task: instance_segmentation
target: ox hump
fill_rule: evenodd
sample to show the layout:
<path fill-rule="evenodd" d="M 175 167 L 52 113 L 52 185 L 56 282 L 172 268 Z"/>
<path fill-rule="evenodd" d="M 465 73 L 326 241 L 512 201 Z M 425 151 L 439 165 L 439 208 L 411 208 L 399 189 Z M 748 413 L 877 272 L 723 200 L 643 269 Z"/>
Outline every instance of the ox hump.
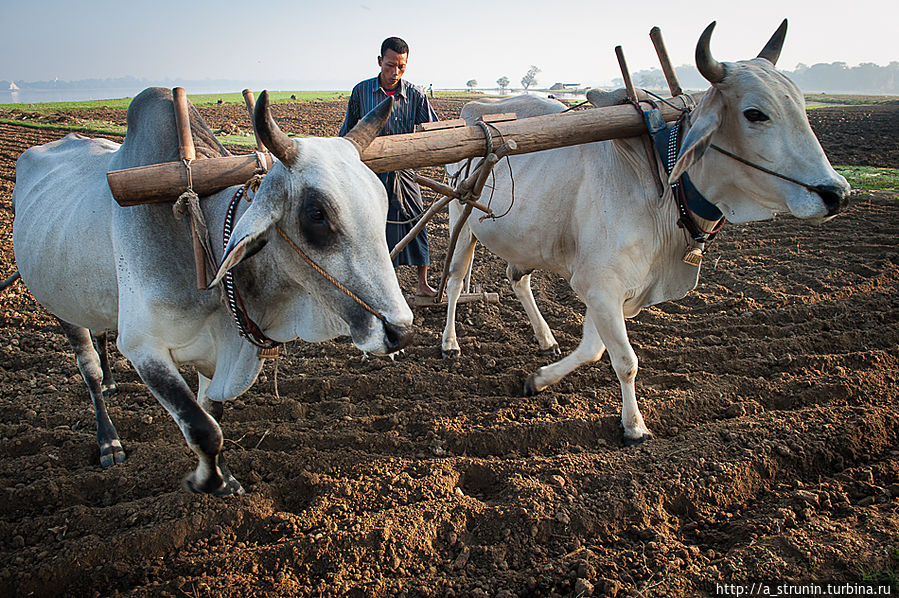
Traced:
<path fill-rule="evenodd" d="M 467 103 L 463 108 L 461 114 L 462 118 L 470 125 L 483 116 L 488 114 L 515 113 L 518 119 L 562 112 L 568 108 L 559 101 L 553 99 L 529 95 L 521 95 L 507 98 L 478 100 Z"/>

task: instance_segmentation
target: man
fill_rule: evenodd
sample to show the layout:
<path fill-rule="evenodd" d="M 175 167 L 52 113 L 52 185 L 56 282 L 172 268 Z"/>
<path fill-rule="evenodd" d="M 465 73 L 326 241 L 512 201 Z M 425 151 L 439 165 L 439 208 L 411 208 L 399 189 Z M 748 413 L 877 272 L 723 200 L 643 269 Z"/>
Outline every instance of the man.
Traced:
<path fill-rule="evenodd" d="M 370 110 L 390 95 L 394 96 L 395 103 L 392 115 L 380 135 L 412 133 L 416 124 L 439 120 L 425 95 L 413 85 L 402 79 L 406 67 L 409 50 L 407 43 L 397 37 L 389 37 L 382 43 L 378 64 L 381 70 L 378 76 L 358 83 L 352 90 L 344 122 L 338 135 L 343 136 Z M 381 173 L 377 175 L 386 188 L 389 202 L 386 232 L 388 245 L 391 249 L 412 229 L 423 210 L 420 188 L 414 180 L 414 172 L 408 169 L 393 172 Z M 427 275 L 429 262 L 428 231 L 424 228 L 394 259 L 394 266 L 413 265 L 417 267 L 418 281 L 416 295 L 434 297 L 437 291 L 428 284 Z"/>

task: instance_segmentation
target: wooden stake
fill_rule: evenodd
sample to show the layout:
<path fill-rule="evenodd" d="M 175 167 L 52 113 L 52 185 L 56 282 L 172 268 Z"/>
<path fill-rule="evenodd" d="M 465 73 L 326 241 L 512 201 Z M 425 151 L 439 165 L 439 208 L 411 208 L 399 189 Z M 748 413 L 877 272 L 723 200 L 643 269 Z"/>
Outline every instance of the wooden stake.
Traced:
<path fill-rule="evenodd" d="M 495 153 L 491 153 L 486 156 L 469 178 L 459 184 L 459 192 L 469 181 L 474 180 L 470 190 L 464 194 L 465 200 L 479 198 L 490 172 L 499 160 L 507 156 L 517 148 L 517 143 L 511 139 L 503 144 Z M 442 299 L 445 290 L 452 258 L 461 229 L 468 219 L 476 202 L 468 201 L 460 218 L 453 230 L 450 237 L 440 283 L 437 293 L 437 299 Z"/>
<path fill-rule="evenodd" d="M 196 157 L 195 148 L 190 130 L 189 107 L 185 90 L 179 86 L 172 90 L 176 125 L 179 141 L 179 154 L 187 170 L 190 171 L 191 163 Z M 195 218 L 191 212 L 190 219 L 190 224 L 197 288 L 202 290 L 207 288 L 208 284 L 205 252 L 200 238 L 198 234 Z M 189 172 L 187 190 L 193 191 L 191 182 L 192 178 Z"/>
<path fill-rule="evenodd" d="M 656 26 L 650 30 L 650 37 L 660 61 L 662 70 L 666 79 L 672 97 L 676 97 L 684 94 L 677 79 L 676 73 L 672 65 L 663 40 L 660 28 Z"/>
<path fill-rule="evenodd" d="M 660 196 L 664 193 L 664 189 L 658 173 L 658 167 L 655 156 L 655 152 L 652 143 L 647 134 L 640 135 L 648 161 L 650 169 L 650 176 L 654 180 L 658 195 Z M 625 84 L 626 92 L 629 99 L 634 106 L 639 109 L 638 97 L 629 72 L 623 53 L 621 45 L 615 47 L 615 51 Z"/>
<path fill-rule="evenodd" d="M 190 129 L 189 112 L 187 97 L 184 88 L 177 87 L 172 89 L 176 126 L 179 142 L 179 154 L 182 161 L 185 160 L 191 161 L 196 158 L 195 149 Z"/>
<path fill-rule="evenodd" d="M 260 139 L 256 130 L 254 114 L 255 100 L 253 91 L 249 89 L 244 89 L 242 92 L 249 114 L 250 120 L 253 130 L 254 136 L 256 143 L 256 150 L 261 152 L 266 150 Z"/>
<path fill-rule="evenodd" d="M 435 302 L 443 298 L 445 290 L 449 271 L 452 259 L 461 229 L 469 217 L 473 208 L 471 205 L 466 205 L 460 218 L 453 229 L 448 243 L 446 256 L 442 273 L 441 279 L 435 300 Z"/>

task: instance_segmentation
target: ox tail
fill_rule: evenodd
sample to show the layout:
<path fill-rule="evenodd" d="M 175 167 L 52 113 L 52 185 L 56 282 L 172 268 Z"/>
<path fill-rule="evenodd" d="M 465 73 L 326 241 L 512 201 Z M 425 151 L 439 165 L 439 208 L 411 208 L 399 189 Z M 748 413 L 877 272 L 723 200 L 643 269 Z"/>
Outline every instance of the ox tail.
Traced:
<path fill-rule="evenodd" d="M 0 292 L 4 291 L 15 282 L 21 278 L 19 271 L 17 270 L 0 284 Z"/>

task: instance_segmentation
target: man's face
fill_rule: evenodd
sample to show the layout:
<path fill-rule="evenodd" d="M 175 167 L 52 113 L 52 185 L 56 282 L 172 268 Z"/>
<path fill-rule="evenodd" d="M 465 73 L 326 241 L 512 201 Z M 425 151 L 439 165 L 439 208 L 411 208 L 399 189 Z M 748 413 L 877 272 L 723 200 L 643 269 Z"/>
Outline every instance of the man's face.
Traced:
<path fill-rule="evenodd" d="M 399 54 L 388 48 L 383 55 L 378 57 L 378 63 L 381 69 L 379 78 L 381 86 L 387 89 L 393 89 L 398 85 L 404 73 L 406 66 L 408 54 L 406 53 Z"/>

